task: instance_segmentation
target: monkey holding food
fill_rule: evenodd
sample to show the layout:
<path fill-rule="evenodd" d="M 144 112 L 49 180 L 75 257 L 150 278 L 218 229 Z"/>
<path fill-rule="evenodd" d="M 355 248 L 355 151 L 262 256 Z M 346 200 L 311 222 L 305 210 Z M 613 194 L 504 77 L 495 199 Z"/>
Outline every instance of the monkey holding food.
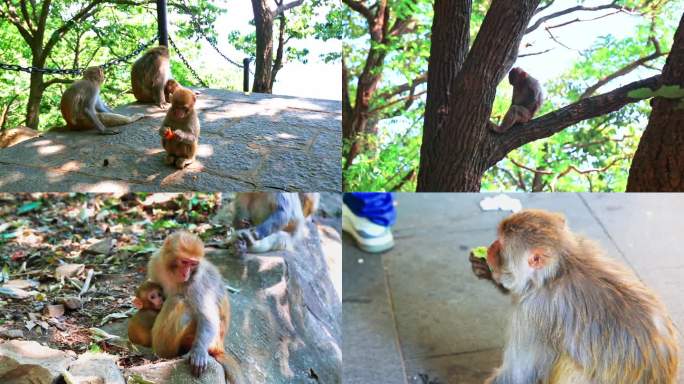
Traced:
<path fill-rule="evenodd" d="M 61 98 L 60 107 L 62 115 L 67 125 L 67 130 L 88 130 L 94 128 L 98 130 L 100 134 L 118 134 L 119 130 L 108 130 L 104 127 L 110 127 L 128 124 L 142 118 L 143 114 L 136 114 L 130 117 L 113 113 L 111 109 L 102 101 L 99 94 L 101 85 L 104 81 L 104 70 L 100 67 L 89 67 L 83 73 L 83 79 L 74 82 L 71 86 L 66 89 Z"/>
<path fill-rule="evenodd" d="M 131 69 L 131 80 L 133 93 L 135 97 L 139 102 L 148 103 L 153 103 L 163 109 L 165 109 L 171 101 L 170 98 L 174 91 L 180 86 L 176 80 L 170 78 L 170 71 L 169 52 L 167 47 L 163 46 L 160 46 L 149 49 L 143 56 L 136 60 Z"/>
<path fill-rule="evenodd" d="M 541 86 L 537 80 L 519 67 L 511 69 L 508 76 L 510 85 L 513 85 L 513 93 L 511 105 L 504 117 L 500 126 L 494 126 L 493 129 L 497 132 L 501 133 L 505 132 L 518 122 L 523 123 L 530 121 L 543 102 L 543 94 Z"/>
<path fill-rule="evenodd" d="M 158 284 L 150 281 L 146 281 L 136 289 L 133 305 L 138 308 L 138 312 L 130 318 L 128 325 L 128 335 L 129 339 L 132 343 L 148 347 L 152 347 L 151 334 L 154 322 L 161 308 L 164 301 L 162 287 Z"/>
<path fill-rule="evenodd" d="M 247 250 L 254 253 L 260 253 L 275 250 L 293 250 L 294 244 L 306 236 L 306 220 L 317 210 L 320 197 L 318 193 L 297 193 L 254 192 L 250 193 L 237 193 L 234 203 L 233 227 L 237 229 L 232 235 L 230 241 L 236 245 L 240 242 L 246 242 Z"/>
<path fill-rule="evenodd" d="M 229 333 L 230 321 L 230 301 L 220 273 L 216 267 L 204 257 L 204 244 L 198 236 L 184 231 L 178 231 L 168 236 L 159 251 L 153 255 L 148 264 L 148 279 L 161 285 L 166 298 L 152 328 L 152 349 L 155 354 L 163 358 L 173 358 L 187 353 L 192 372 L 197 376 L 201 375 L 207 367 L 210 357 L 214 358 L 223 366 L 227 382 L 232 384 L 244 382 L 239 364 L 230 354 L 225 352 L 224 337 Z"/>
<path fill-rule="evenodd" d="M 523 210 L 504 219 L 498 226 L 498 238 L 489 248 L 486 263 L 491 270 L 491 279 L 509 289 L 516 299 L 502 365 L 485 383 L 502 384 L 536 383 L 613 384 L 675 384 L 678 366 L 678 347 L 675 327 L 663 304 L 632 272 L 618 263 L 605 257 L 594 243 L 570 230 L 562 215 L 540 210 Z M 474 270 L 481 270 L 479 261 L 472 261 Z"/>
<path fill-rule="evenodd" d="M 177 169 L 182 169 L 194 161 L 199 139 L 200 131 L 200 124 L 197 112 L 195 108 L 196 96 L 194 92 L 180 86 L 172 95 L 172 104 L 165 118 L 159 131 L 161 138 L 162 145 L 166 151 L 165 163 L 169 165 L 175 165 Z"/>

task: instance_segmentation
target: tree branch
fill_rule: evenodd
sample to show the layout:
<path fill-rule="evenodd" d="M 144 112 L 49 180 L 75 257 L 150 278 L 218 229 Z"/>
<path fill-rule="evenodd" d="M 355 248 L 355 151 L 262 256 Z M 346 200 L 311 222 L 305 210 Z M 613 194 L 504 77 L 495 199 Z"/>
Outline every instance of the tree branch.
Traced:
<path fill-rule="evenodd" d="M 416 88 L 417 86 L 427 82 L 427 72 L 426 72 L 413 79 L 411 82 L 409 82 L 396 86 L 382 93 L 377 95 L 377 99 L 387 99 L 399 94 L 409 91 Z"/>
<path fill-rule="evenodd" d="M 7 8 L 7 12 L 0 11 L 0 16 L 3 16 L 9 20 L 18 30 L 22 36 L 29 46 L 32 46 L 33 38 L 33 34 L 28 30 L 24 26 L 18 16 L 15 10 L 13 5 L 7 0 L 3 0 Z"/>
<path fill-rule="evenodd" d="M 33 31 L 33 27 L 31 18 L 28 12 L 28 10 L 26 4 L 26 0 L 21 0 L 20 3 L 22 14 L 27 25 L 29 30 Z"/>
<path fill-rule="evenodd" d="M 653 40 L 656 51 L 649 55 L 638 59 L 615 72 L 605 77 L 585 90 L 580 97 L 580 100 L 590 96 L 594 93 L 601 87 L 611 81 L 621 76 L 626 75 L 645 63 L 667 54 L 667 52 L 661 52 L 659 44 L 654 38 Z"/>
<path fill-rule="evenodd" d="M 502 134 L 490 132 L 490 142 L 491 146 L 489 167 L 493 165 L 507 155 L 510 151 L 530 142 L 550 136 L 568 127 L 584 120 L 604 115 L 615 111 L 627 104 L 641 100 L 627 95 L 632 91 L 643 88 L 655 89 L 659 86 L 660 74 L 652 77 L 634 82 L 604 94 L 583 99 L 540 117 L 524 124 L 518 124 L 508 131 Z"/>
<path fill-rule="evenodd" d="M 364 6 L 360 1 L 350 0 L 342 0 L 345 4 L 353 10 L 362 15 L 367 21 L 369 25 L 373 24 L 375 16 L 370 10 L 370 9 Z"/>
<path fill-rule="evenodd" d="M 54 84 L 71 84 L 76 80 L 70 79 L 54 78 L 43 83 L 43 90 L 47 89 L 50 86 Z"/>
<path fill-rule="evenodd" d="M 541 17 L 536 21 L 531 26 L 526 29 L 525 34 L 529 33 L 535 30 L 545 22 L 551 19 L 566 15 L 578 11 L 596 11 L 606 9 L 622 9 L 621 5 L 618 5 L 616 1 L 613 1 L 609 4 L 593 7 L 577 6 L 571 7 L 561 11 L 555 12 L 545 16 Z"/>
<path fill-rule="evenodd" d="M 287 4 L 282 4 L 278 5 L 276 9 L 272 12 L 273 17 L 279 16 L 288 10 L 294 8 L 303 4 L 304 0 L 296 0 L 292 2 Z"/>

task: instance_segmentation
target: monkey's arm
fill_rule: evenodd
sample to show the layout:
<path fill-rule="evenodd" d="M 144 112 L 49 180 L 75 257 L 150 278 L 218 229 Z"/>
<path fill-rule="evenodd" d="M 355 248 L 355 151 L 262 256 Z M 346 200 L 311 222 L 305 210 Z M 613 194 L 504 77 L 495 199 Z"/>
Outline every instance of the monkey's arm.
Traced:
<path fill-rule="evenodd" d="M 295 209 L 294 204 L 300 204 L 300 203 L 296 194 L 278 193 L 276 197 L 276 208 L 272 214 L 255 228 L 254 232 L 258 240 L 263 238 L 282 229 L 284 227 L 294 218 L 294 213 Z M 294 201 L 293 196 L 298 200 Z"/>
<path fill-rule="evenodd" d="M 192 289 L 188 289 L 188 296 L 194 297 L 194 300 L 188 300 L 194 318 L 197 324 L 196 336 L 189 354 L 189 359 L 193 373 L 197 376 L 201 375 L 206 368 L 210 357 L 208 350 L 212 342 L 217 336 L 219 332 L 219 328 L 220 318 L 218 309 L 219 303 L 216 291 L 224 288 L 218 286 L 222 280 L 221 278 L 210 274 L 202 274 L 202 276 L 197 276 L 198 281 L 192 285 Z"/>
<path fill-rule="evenodd" d="M 113 113 L 113 112 L 102 100 L 98 95 L 96 100 L 95 109 L 98 112 L 102 112 Z"/>
<path fill-rule="evenodd" d="M 196 134 L 190 132 L 186 132 L 178 129 L 173 131 L 175 138 L 175 140 L 184 144 L 192 144 L 196 142 L 198 138 Z"/>

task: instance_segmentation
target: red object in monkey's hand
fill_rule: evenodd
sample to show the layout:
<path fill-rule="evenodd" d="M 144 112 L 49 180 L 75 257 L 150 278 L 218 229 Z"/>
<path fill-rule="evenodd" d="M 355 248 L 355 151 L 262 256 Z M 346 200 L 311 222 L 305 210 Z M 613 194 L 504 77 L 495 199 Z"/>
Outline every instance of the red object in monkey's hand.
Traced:
<path fill-rule="evenodd" d="M 167 128 L 164 134 L 165 139 L 170 140 L 174 138 L 175 136 L 175 135 L 172 130 Z"/>

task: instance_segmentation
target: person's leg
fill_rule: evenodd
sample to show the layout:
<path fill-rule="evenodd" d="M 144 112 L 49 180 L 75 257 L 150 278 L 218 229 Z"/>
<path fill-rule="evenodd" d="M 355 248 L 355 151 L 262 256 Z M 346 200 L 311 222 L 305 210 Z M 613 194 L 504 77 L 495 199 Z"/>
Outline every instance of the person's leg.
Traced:
<path fill-rule="evenodd" d="M 392 248 L 394 244 L 390 226 L 393 225 L 396 219 L 396 212 L 392 195 L 389 193 L 345 193 L 343 196 L 343 230 L 351 235 L 356 241 L 358 245 L 362 250 L 373 253 L 382 252 Z"/>

